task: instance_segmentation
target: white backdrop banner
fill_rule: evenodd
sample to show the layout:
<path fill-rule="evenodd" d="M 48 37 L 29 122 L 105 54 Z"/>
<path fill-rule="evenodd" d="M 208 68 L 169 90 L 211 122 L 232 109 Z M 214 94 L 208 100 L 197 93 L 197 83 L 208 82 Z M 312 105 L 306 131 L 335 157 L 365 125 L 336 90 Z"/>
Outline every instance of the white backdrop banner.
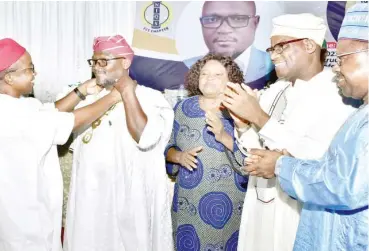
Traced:
<path fill-rule="evenodd" d="M 79 81 L 85 81 L 91 77 L 91 69 L 88 65 L 86 60 L 92 57 L 92 44 L 95 36 L 105 36 L 119 34 L 125 36 L 128 42 L 132 42 L 136 2 L 123 1 L 11 1 L 0 1 L 0 38 L 8 37 L 17 41 L 29 51 L 34 62 L 37 73 L 35 87 L 35 96 L 45 102 L 54 101 L 57 94 L 61 92 L 65 86 L 75 84 Z"/>
<path fill-rule="evenodd" d="M 248 7 L 241 7 L 242 2 L 217 2 L 211 15 L 216 16 L 249 15 L 258 15 L 260 20 L 256 29 L 250 28 L 251 22 L 247 28 L 233 28 L 222 23 L 219 28 L 211 30 L 219 36 L 209 34 L 209 29 L 203 28 L 199 18 L 205 15 L 209 16 L 209 5 L 203 12 L 204 1 L 185 1 L 181 2 L 159 1 L 149 2 L 137 2 L 135 24 L 133 36 L 133 45 L 136 55 L 131 68 L 131 76 L 142 84 L 159 90 L 180 88 L 184 81 L 185 76 L 190 66 L 210 51 L 223 53 L 226 47 L 239 47 L 243 49 L 233 56 L 236 61 L 247 68 L 243 69 L 246 83 L 255 88 L 261 88 L 269 81 L 273 81 L 273 66 L 271 62 L 267 62 L 265 49 L 270 46 L 270 35 L 272 28 L 272 19 L 279 15 L 287 13 L 311 13 L 324 19 L 328 27 L 325 45 L 329 52 L 325 63 L 325 67 L 332 67 L 335 62 L 335 51 L 338 34 L 346 9 L 356 2 L 332 1 L 285 1 L 255 1 L 256 13 L 252 13 L 251 7 L 253 2 L 248 2 Z M 255 36 L 254 42 L 250 45 L 247 41 L 247 36 Z M 228 44 L 221 39 L 231 40 Z M 214 45 L 218 41 L 218 48 Z M 224 50 L 220 52 L 222 46 Z M 227 26 L 228 30 L 223 27 Z"/>

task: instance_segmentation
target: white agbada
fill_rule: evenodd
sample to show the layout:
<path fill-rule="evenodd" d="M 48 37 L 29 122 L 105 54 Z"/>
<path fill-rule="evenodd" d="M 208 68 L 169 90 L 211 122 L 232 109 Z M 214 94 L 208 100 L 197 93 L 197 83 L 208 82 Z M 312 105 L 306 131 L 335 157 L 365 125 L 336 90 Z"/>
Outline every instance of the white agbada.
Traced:
<path fill-rule="evenodd" d="M 0 251 L 61 251 L 61 229 L 63 186 L 56 145 L 64 144 L 71 134 L 74 123 L 74 114 L 59 112 L 55 109 L 54 104 L 41 104 L 38 100 L 31 98 L 14 98 L 10 96 L 0 94 L 0 115 L 2 119 L 0 125 Z"/>
<path fill-rule="evenodd" d="M 172 108 L 161 93 L 153 89 L 138 85 L 136 89 L 136 95 L 144 111 L 148 118 L 148 122 L 141 137 L 139 144 L 134 141 L 127 128 L 123 103 L 119 103 L 107 115 L 103 117 L 100 125 L 93 130 L 93 134 L 90 142 L 86 144 L 82 142 L 82 138 L 91 131 L 91 127 L 77 137 L 74 143 L 74 159 L 69 199 L 67 213 L 65 250 L 74 251 L 172 251 L 173 247 L 171 217 L 170 212 L 171 202 L 169 180 L 166 174 L 164 151 L 171 134 L 174 115 Z M 107 94 L 105 89 L 95 97 L 91 97 L 84 102 L 85 105 Z"/>
<path fill-rule="evenodd" d="M 270 114 L 274 108 L 272 117 L 258 133 L 255 129 L 251 128 L 241 136 L 237 143 L 245 148 L 263 148 L 262 144 L 270 149 L 287 149 L 290 153 L 298 158 L 307 159 L 319 159 L 327 149 L 333 137 L 345 120 L 356 109 L 343 103 L 336 84 L 332 82 L 333 74 L 330 70 L 319 73 L 309 81 L 296 80 L 294 87 L 289 82 L 279 81 L 260 95 L 260 103 L 264 111 Z M 300 216 L 301 204 L 283 192 L 274 178 L 269 180 L 261 178 L 250 177 L 243 210 L 238 246 L 238 251 L 292 251 Z M 265 202 L 275 198 L 271 203 L 264 203 L 258 200 L 255 188 L 257 189 L 259 198 Z"/>

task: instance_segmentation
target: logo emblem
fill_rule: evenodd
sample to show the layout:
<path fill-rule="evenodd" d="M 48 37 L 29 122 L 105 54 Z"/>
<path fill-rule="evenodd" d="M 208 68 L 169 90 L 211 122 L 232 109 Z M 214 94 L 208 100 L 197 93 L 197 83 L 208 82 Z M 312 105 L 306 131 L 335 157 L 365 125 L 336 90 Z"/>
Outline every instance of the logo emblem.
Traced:
<path fill-rule="evenodd" d="M 152 2 L 151 2 L 144 8 L 143 13 L 143 19 L 144 23 L 149 27 L 144 27 L 144 31 L 151 32 L 160 32 L 164 31 L 169 30 L 168 25 L 170 21 L 171 15 L 170 7 L 167 3 L 160 1 L 154 1 Z"/>

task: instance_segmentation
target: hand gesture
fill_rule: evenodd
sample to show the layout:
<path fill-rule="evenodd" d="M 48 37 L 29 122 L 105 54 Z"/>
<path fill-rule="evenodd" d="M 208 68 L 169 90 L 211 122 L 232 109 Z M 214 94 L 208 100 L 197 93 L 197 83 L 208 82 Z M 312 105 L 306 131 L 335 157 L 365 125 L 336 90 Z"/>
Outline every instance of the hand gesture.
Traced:
<path fill-rule="evenodd" d="M 196 158 L 196 157 L 200 151 L 201 152 L 203 148 L 204 147 L 200 146 L 189 150 L 180 152 L 179 155 L 179 164 L 181 165 L 190 171 L 193 171 L 193 168 L 197 169 L 197 164 L 198 162 Z"/>
<path fill-rule="evenodd" d="M 223 123 L 222 122 L 218 116 L 212 112 L 208 111 L 205 115 L 206 116 L 206 120 L 205 120 L 208 125 L 210 125 L 206 128 L 215 135 L 215 139 L 220 142 L 222 141 L 225 132 Z"/>
<path fill-rule="evenodd" d="M 264 112 L 261 108 L 257 98 L 257 92 L 252 90 L 252 89 L 244 84 L 241 85 L 228 82 L 227 85 L 228 87 L 225 92 L 225 97 L 222 103 L 227 109 L 237 117 L 244 120 L 254 123 L 258 118 L 262 114 L 264 114 Z"/>
<path fill-rule="evenodd" d="M 98 94 L 103 88 L 101 86 L 97 85 L 96 79 L 94 78 L 92 79 L 90 79 L 84 82 L 80 87 L 86 95 L 91 95 Z"/>
<path fill-rule="evenodd" d="M 113 98 L 115 102 L 116 103 L 120 102 L 122 99 L 121 93 L 115 88 L 112 88 L 110 93 L 109 96 L 110 94 Z"/>
<path fill-rule="evenodd" d="M 274 151 L 257 149 L 252 149 L 248 152 L 252 155 L 245 159 L 245 160 L 247 164 L 244 168 L 249 174 L 249 175 L 261 177 L 269 179 L 269 178 L 273 178 L 275 176 L 274 171 L 275 173 L 275 165 L 279 157 L 283 155 L 283 153 L 278 151 Z"/>
<path fill-rule="evenodd" d="M 251 96 L 258 100 L 259 100 L 259 91 L 256 89 L 253 90 L 248 86 L 244 84 L 242 84 L 241 87 Z"/>
<path fill-rule="evenodd" d="M 137 82 L 132 79 L 127 75 L 126 75 L 124 76 L 123 76 L 119 79 L 117 79 L 115 85 L 114 83 L 114 87 L 121 93 L 123 93 L 126 91 L 132 91 L 134 92 L 136 88 L 137 84 Z"/>
<path fill-rule="evenodd" d="M 233 112 L 229 111 L 229 113 L 234 122 L 234 123 L 237 129 L 238 128 L 244 128 L 248 126 L 250 126 L 250 122 L 248 122 L 248 121 L 241 118 L 234 114 Z"/>

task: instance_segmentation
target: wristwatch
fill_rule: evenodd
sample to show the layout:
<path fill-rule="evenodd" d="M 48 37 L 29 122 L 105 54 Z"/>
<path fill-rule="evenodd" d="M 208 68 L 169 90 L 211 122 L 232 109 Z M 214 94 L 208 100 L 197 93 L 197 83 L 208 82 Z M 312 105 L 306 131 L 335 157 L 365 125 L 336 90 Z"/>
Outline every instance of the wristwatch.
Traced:
<path fill-rule="evenodd" d="M 77 86 L 73 91 L 74 91 L 81 100 L 85 100 L 86 98 L 86 97 L 78 88 Z"/>

